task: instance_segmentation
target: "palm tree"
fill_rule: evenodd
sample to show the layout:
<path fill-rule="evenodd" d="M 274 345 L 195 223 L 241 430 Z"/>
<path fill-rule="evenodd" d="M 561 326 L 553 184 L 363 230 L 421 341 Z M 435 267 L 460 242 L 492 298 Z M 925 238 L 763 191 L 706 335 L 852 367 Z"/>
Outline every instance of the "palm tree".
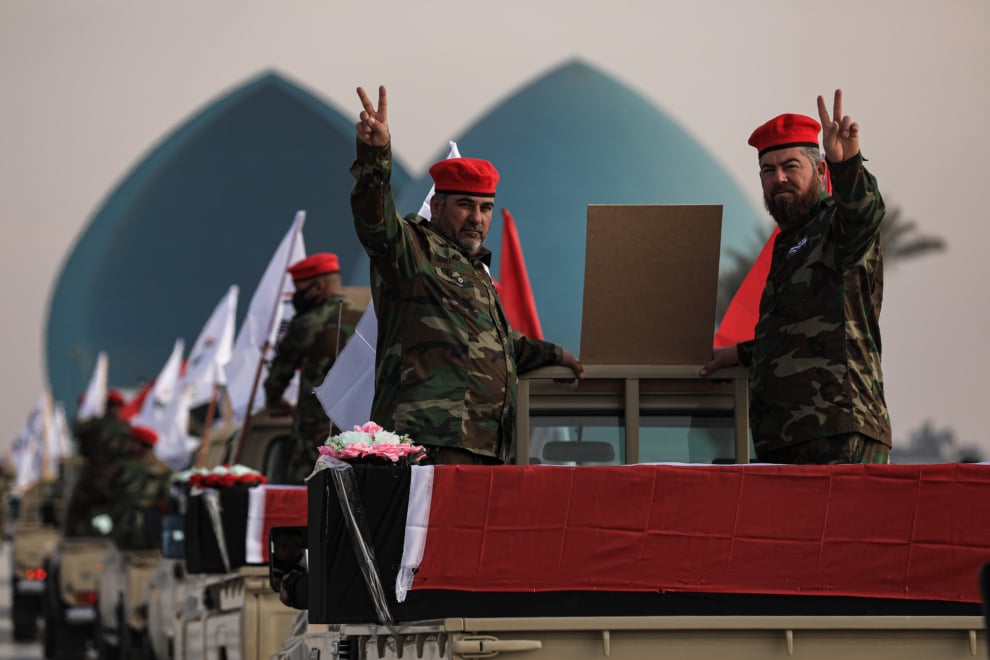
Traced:
<path fill-rule="evenodd" d="M 897 265 L 905 260 L 946 250 L 946 241 L 940 237 L 920 235 L 916 221 L 902 219 L 901 208 L 890 208 L 880 226 L 881 241 L 884 249 L 885 266 L 889 268 Z M 720 322 L 732 298 L 746 276 L 767 239 L 766 234 L 761 238 L 759 234 L 754 234 L 753 242 L 743 249 L 729 249 L 731 265 L 719 278 L 716 311 L 716 318 Z"/>

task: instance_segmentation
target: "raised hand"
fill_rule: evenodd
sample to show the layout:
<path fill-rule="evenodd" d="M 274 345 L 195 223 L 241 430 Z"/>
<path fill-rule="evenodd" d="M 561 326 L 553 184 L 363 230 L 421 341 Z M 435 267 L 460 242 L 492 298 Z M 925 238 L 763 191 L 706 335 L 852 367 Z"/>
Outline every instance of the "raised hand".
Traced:
<path fill-rule="evenodd" d="M 355 124 L 357 138 L 371 146 L 380 147 L 387 145 L 390 139 L 387 116 L 387 95 L 385 85 L 380 85 L 379 89 L 378 108 L 375 108 L 365 90 L 361 87 L 357 87 L 357 93 L 364 108 L 360 114 L 360 121 Z"/>
<path fill-rule="evenodd" d="M 860 151 L 859 142 L 859 126 L 847 115 L 842 115 L 842 92 L 839 88 L 834 92 L 833 114 L 831 120 L 823 96 L 817 98 L 819 112 L 823 133 L 823 145 L 827 159 L 831 162 L 838 163 L 853 157 Z"/>

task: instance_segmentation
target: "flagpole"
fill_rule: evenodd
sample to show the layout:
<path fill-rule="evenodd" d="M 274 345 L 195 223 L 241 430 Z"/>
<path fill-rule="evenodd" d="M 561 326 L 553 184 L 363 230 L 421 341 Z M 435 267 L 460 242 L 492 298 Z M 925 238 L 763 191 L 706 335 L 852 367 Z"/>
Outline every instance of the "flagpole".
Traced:
<path fill-rule="evenodd" d="M 220 385 L 215 383 L 213 387 L 213 391 L 206 415 L 200 447 L 197 454 L 196 467 L 204 467 L 204 465 L 209 436 L 215 415 L 219 394 Z"/>
<path fill-rule="evenodd" d="M 278 289 L 276 303 L 273 307 L 265 340 L 262 346 L 247 405 L 243 422 L 235 443 L 231 464 L 237 464 L 241 456 L 245 439 L 249 430 L 254 401 L 264 366 L 265 358 L 271 345 L 271 338 L 275 331 L 276 321 L 279 317 L 280 306 L 289 267 L 292 261 L 293 253 L 292 247 L 295 243 L 305 221 L 305 215 L 303 215 L 289 244 L 286 256 L 286 263 L 282 273 L 281 285 Z"/>

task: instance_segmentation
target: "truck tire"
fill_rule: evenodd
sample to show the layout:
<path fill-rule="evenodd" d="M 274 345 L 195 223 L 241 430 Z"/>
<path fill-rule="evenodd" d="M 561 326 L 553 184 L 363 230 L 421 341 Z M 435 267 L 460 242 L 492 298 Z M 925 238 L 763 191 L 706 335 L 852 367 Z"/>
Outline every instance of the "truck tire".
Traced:
<path fill-rule="evenodd" d="M 11 612 L 12 616 L 13 637 L 16 642 L 34 640 L 37 636 L 37 620 L 39 612 L 35 598 L 27 598 L 23 596 L 19 596 L 15 593 L 13 599 Z"/>

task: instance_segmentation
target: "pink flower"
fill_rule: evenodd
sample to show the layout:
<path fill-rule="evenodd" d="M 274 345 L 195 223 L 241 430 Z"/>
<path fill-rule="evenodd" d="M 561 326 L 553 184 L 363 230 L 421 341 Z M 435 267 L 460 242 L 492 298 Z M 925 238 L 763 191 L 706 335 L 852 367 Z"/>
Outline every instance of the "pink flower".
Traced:
<path fill-rule="evenodd" d="M 373 435 L 384 429 L 373 421 L 368 421 L 362 427 L 355 426 L 353 430 L 358 431 L 374 436 Z"/>

